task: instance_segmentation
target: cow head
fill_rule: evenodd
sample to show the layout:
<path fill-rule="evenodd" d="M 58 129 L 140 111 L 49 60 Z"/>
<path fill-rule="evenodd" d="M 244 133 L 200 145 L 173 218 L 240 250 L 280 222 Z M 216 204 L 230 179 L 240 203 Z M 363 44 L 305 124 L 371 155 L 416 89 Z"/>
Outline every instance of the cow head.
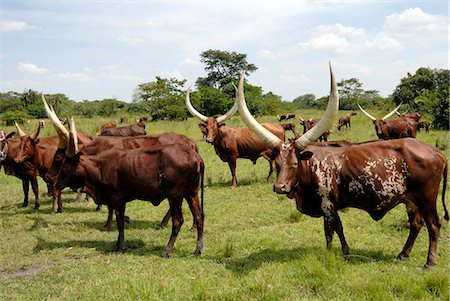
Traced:
<path fill-rule="evenodd" d="M 249 112 L 245 102 L 243 87 L 243 76 L 241 76 L 238 91 L 238 97 L 237 101 L 239 106 L 239 112 L 243 120 L 249 128 L 270 146 L 277 155 L 275 160 L 277 172 L 277 179 L 274 185 L 274 191 L 278 193 L 282 193 L 290 196 L 299 179 L 299 173 L 302 160 L 309 160 L 314 154 L 307 150 L 307 146 L 320 137 L 324 132 L 330 128 L 337 114 L 339 105 L 339 100 L 335 78 L 330 63 L 331 87 L 330 96 L 326 111 L 318 123 L 300 137 L 287 143 L 284 142 L 261 125 L 256 120 Z"/>
<path fill-rule="evenodd" d="M 6 135 L 5 135 L 3 131 L 0 131 L 0 163 L 5 160 L 8 154 L 8 143 L 7 139 L 11 138 L 15 133 L 16 132 L 12 132 Z"/>
<path fill-rule="evenodd" d="M 65 152 L 65 157 L 61 165 L 55 185 L 56 188 L 61 190 L 66 187 L 69 187 L 73 189 L 76 189 L 82 186 L 81 178 L 77 177 L 77 167 L 79 163 L 81 153 L 78 152 L 78 142 L 77 133 L 73 119 L 72 117 L 68 123 L 69 127 L 69 136 L 67 148 Z"/>
<path fill-rule="evenodd" d="M 219 132 L 220 127 L 224 125 L 224 122 L 237 112 L 238 108 L 237 101 L 230 110 L 223 115 L 214 117 L 207 117 L 198 112 L 192 105 L 189 96 L 190 88 L 188 88 L 187 92 L 186 90 L 185 104 L 188 110 L 193 116 L 198 118 L 202 122 L 198 124 L 199 127 L 202 133 L 203 137 L 205 137 L 207 142 L 213 144 Z"/>
<path fill-rule="evenodd" d="M 41 128 L 45 127 L 45 124 L 43 120 L 41 120 L 36 131 L 28 136 L 20 129 L 19 125 L 16 122 L 15 125 L 19 134 L 21 142 L 20 143 L 19 151 L 15 159 L 16 164 L 17 163 L 21 163 L 30 158 L 33 158 L 35 154 L 35 146 L 39 141 L 38 135 L 39 135 Z"/>
<path fill-rule="evenodd" d="M 376 133 L 379 139 L 387 139 L 388 131 L 386 124 L 386 119 L 387 119 L 397 112 L 397 111 L 401 105 L 401 102 L 396 108 L 386 115 L 380 119 L 377 119 L 362 108 L 358 102 L 357 104 L 359 108 L 364 114 L 366 116 L 373 121 L 373 123 L 375 126 Z"/>
<path fill-rule="evenodd" d="M 65 153 L 67 148 L 69 137 L 69 132 L 64 126 L 60 118 L 56 114 L 51 106 L 49 106 L 45 98 L 44 94 L 42 94 L 42 100 L 46 113 L 59 137 L 58 147 L 56 152 L 53 158 L 52 163 L 50 167 L 45 176 L 48 181 L 54 184 L 56 180 L 66 156 Z"/>

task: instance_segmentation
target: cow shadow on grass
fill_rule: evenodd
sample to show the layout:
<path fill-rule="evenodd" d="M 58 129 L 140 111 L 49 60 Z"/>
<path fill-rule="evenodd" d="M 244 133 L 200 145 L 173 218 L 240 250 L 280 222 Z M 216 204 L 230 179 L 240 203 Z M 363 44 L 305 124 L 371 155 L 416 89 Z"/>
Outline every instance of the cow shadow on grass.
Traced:
<path fill-rule="evenodd" d="M 94 249 L 99 252 L 107 254 L 108 253 L 116 253 L 115 248 L 116 241 L 87 240 L 69 240 L 61 242 L 52 241 L 48 241 L 42 238 L 37 238 L 38 241 L 33 249 L 33 252 L 36 253 L 47 250 L 64 249 L 70 248 L 77 247 L 81 248 Z M 145 245 L 143 241 L 139 239 L 132 239 L 130 240 L 126 240 L 124 252 L 129 252 L 138 249 L 142 249 Z"/>
<path fill-rule="evenodd" d="M 129 223 L 125 223 L 125 232 L 127 228 L 128 229 L 132 229 L 143 230 L 150 229 L 157 230 L 159 229 L 160 221 L 137 220 L 130 217 L 130 221 Z M 106 222 L 107 214 L 104 214 L 104 219 L 94 220 L 88 220 L 82 221 L 83 224 L 88 227 L 94 229 L 96 229 L 104 231 L 104 226 Z M 117 225 L 115 219 L 114 219 L 111 225 L 111 230 L 109 231 L 117 231 Z"/>
<path fill-rule="evenodd" d="M 324 265 L 333 264 L 333 262 L 339 261 L 339 259 L 329 260 L 327 256 L 334 256 L 339 257 L 345 260 L 345 264 L 357 265 L 369 262 L 389 262 L 396 263 L 396 254 L 387 254 L 380 250 L 369 250 L 351 249 L 351 255 L 343 256 L 338 249 L 334 249 L 331 251 L 326 251 L 325 249 L 318 254 L 316 247 L 299 247 L 292 249 L 275 249 L 269 248 L 252 253 L 246 257 L 238 258 L 231 258 L 219 257 L 212 259 L 218 262 L 223 262 L 226 268 L 236 274 L 247 274 L 254 270 L 258 269 L 263 265 L 270 262 L 285 263 L 293 261 L 299 261 L 299 268 L 303 264 L 308 264 L 308 262 L 311 258 L 316 257 L 317 261 L 323 263 Z M 326 254 L 330 253 L 334 254 Z"/>

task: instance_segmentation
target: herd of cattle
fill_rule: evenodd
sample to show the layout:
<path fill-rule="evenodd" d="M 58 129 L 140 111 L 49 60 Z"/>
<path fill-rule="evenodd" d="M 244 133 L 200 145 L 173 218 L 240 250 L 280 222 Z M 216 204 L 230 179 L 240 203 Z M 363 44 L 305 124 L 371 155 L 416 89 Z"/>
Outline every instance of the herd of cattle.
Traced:
<path fill-rule="evenodd" d="M 448 166 L 446 158 L 436 148 L 415 139 L 421 114 L 400 114 L 397 108 L 381 119 L 375 118 L 358 105 L 363 113 L 373 121 L 379 140 L 360 143 L 341 141 L 328 141 L 329 131 L 338 113 L 339 103 L 336 81 L 330 64 L 331 86 L 329 102 L 321 120 L 299 118 L 304 130 L 302 136 L 296 133 L 294 124 L 259 123 L 249 112 L 245 102 L 242 75 L 237 90 L 237 96 L 234 106 L 222 116 L 206 117 L 193 107 L 189 98 L 189 88 L 186 93 L 185 104 L 189 112 L 201 121 L 198 125 L 206 141 L 214 146 L 215 151 L 222 161 L 228 163 L 231 173 L 231 187 L 237 186 L 236 163 L 238 158 L 250 159 L 254 164 L 260 156 L 269 162 L 269 176 L 276 169 L 277 177 L 273 188 L 274 192 L 295 199 L 298 211 L 313 217 L 323 217 L 327 249 L 331 247 L 334 231 L 338 235 L 344 255 L 350 254 L 337 210 L 352 207 L 367 211 L 374 220 L 379 220 L 390 210 L 402 202 L 406 205 L 411 231 L 398 259 L 408 257 L 419 232 L 425 222 L 429 235 L 429 249 L 425 267 L 432 268 L 436 263 L 436 255 L 441 223 L 437 210 L 437 199 L 440 183 L 443 177 L 442 200 L 445 220 L 449 220 L 445 199 Z M 6 173 L 22 180 L 24 196 L 23 207 L 28 206 L 28 192 L 30 182 L 35 198 L 35 209 L 39 208 L 37 176 L 43 177 L 53 201 L 51 213 L 62 212 L 61 190 L 66 187 L 83 192 L 93 198 L 96 204 L 108 206 L 108 218 L 104 227 L 109 230 L 114 212 L 119 233 L 116 245 L 116 250 L 123 250 L 125 213 L 126 203 L 135 199 L 146 200 L 157 206 L 166 198 L 169 202 L 169 210 L 161 223 L 162 227 L 172 218 L 172 232 L 162 257 L 169 257 L 183 221 L 181 206 L 184 198 L 188 202 L 197 232 L 197 242 L 194 255 L 199 255 L 203 248 L 204 213 L 203 208 L 203 184 L 205 165 L 195 141 L 190 137 L 175 133 L 165 133 L 158 135 L 146 135 L 144 122 L 117 128 L 115 124 L 104 124 L 97 138 L 77 131 L 73 118 L 67 121 L 65 126 L 42 95 L 45 110 L 57 135 L 39 138 L 39 133 L 44 124 L 40 122 L 36 132 L 27 136 L 16 123 L 19 138 L 14 138 L 14 132 L 6 134 L 0 130 L 0 162 Z M 224 122 L 238 111 L 247 127 L 237 128 L 226 126 Z M 338 128 L 349 127 L 352 114 L 343 116 L 339 121 Z M 295 118 L 295 113 L 278 116 L 279 121 Z M 285 133 L 288 129 L 294 132 L 295 137 L 286 142 Z M 386 120 L 397 112 L 401 116 L 397 119 Z"/>

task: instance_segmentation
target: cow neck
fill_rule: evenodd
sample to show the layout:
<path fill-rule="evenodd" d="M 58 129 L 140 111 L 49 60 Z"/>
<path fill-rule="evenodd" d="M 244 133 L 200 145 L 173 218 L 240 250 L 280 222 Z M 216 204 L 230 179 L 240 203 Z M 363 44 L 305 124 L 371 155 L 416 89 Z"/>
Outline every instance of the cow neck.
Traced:
<path fill-rule="evenodd" d="M 87 185 L 91 187 L 96 187 L 101 181 L 101 176 L 99 166 L 99 159 L 94 155 L 82 155 L 79 157 L 79 161 L 76 168 L 76 177 L 82 179 L 84 183 L 88 183 Z"/>

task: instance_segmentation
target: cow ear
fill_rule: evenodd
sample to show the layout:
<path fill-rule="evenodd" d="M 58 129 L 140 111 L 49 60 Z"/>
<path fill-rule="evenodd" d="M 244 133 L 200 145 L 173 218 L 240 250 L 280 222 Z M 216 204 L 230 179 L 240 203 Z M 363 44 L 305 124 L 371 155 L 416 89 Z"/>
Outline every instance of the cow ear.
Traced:
<path fill-rule="evenodd" d="M 35 145 L 39 143 L 39 138 L 34 139 L 36 140 L 31 140 L 33 145 Z"/>
<path fill-rule="evenodd" d="M 7 134 L 5 138 L 6 139 L 8 139 L 12 137 L 13 135 L 14 137 L 15 132 L 10 132 L 12 133 Z"/>
<path fill-rule="evenodd" d="M 313 152 L 309 151 L 303 151 L 305 152 L 301 152 L 299 156 L 299 160 L 308 160 L 313 156 Z"/>
<path fill-rule="evenodd" d="M 219 128 L 225 125 L 225 123 L 222 123 L 218 124 L 218 126 Z"/>
<path fill-rule="evenodd" d="M 198 123 L 198 127 L 201 129 L 207 128 L 206 127 L 206 125 L 202 123 Z"/>

